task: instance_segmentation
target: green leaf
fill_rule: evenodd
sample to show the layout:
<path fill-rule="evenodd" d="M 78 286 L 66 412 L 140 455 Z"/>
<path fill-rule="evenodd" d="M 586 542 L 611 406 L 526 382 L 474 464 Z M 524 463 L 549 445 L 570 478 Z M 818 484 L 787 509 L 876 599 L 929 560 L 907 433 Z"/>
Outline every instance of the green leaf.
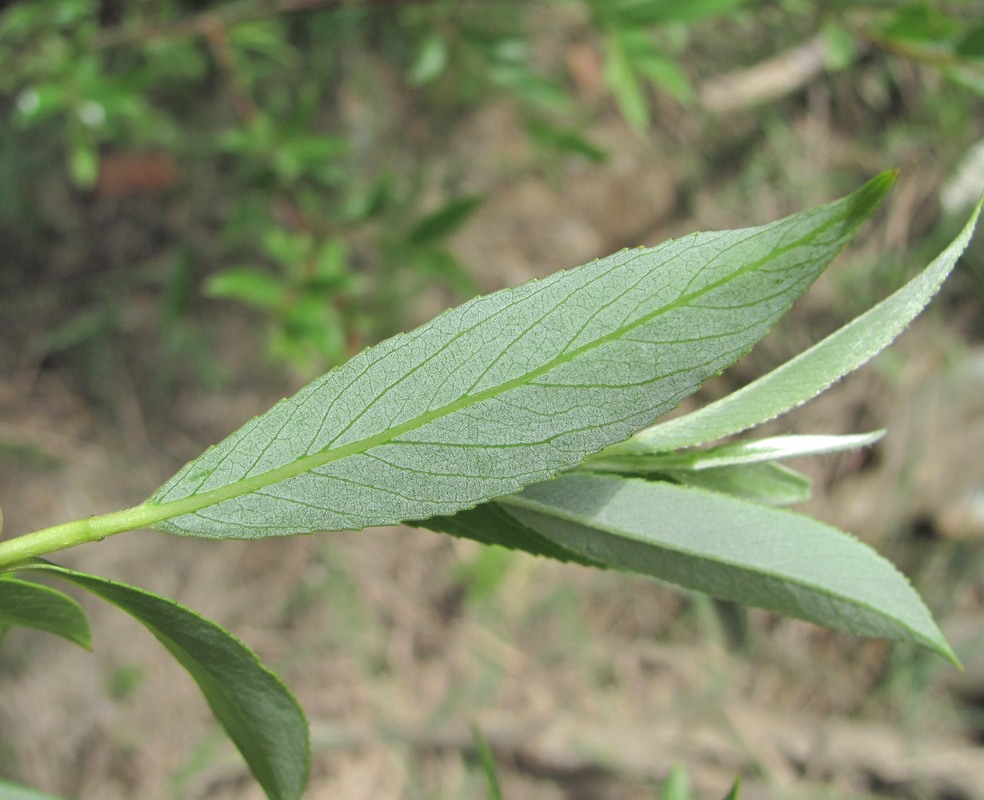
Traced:
<path fill-rule="evenodd" d="M 541 111 L 559 113 L 570 109 L 572 105 L 571 96 L 562 88 L 549 79 L 521 64 L 511 64 L 505 63 L 488 68 L 488 78 L 493 84 L 509 91 L 518 99 Z"/>
<path fill-rule="evenodd" d="M 972 59 L 977 59 L 984 58 L 984 22 L 971 29 L 961 37 L 955 48 L 955 54 L 961 58 Z"/>
<path fill-rule="evenodd" d="M 886 172 L 847 198 L 758 228 L 695 234 L 652 248 L 622 252 L 580 268 L 475 299 L 415 330 L 372 347 L 282 402 L 188 464 L 128 517 L 172 533 L 217 538 L 250 538 L 371 526 L 452 513 L 576 467 L 585 457 L 649 424 L 750 349 L 811 283 L 879 203 L 895 176 Z"/>
<path fill-rule="evenodd" d="M 605 37 L 605 55 L 603 75 L 606 83 L 612 91 L 621 114 L 629 126 L 637 133 L 643 133 L 648 130 L 650 121 L 648 101 L 643 88 L 628 56 L 623 38 L 617 31 Z"/>
<path fill-rule="evenodd" d="M 740 466 L 728 466 L 698 470 L 668 470 L 665 475 L 676 482 L 688 486 L 701 488 L 768 505 L 787 505 L 806 501 L 810 498 L 811 484 L 809 478 L 796 471 L 775 463 L 760 463 Z"/>
<path fill-rule="evenodd" d="M 607 159 L 606 151 L 589 140 L 577 128 L 559 127 L 552 122 L 535 116 L 531 116 L 526 118 L 526 131 L 533 141 L 541 147 L 583 157 L 594 163 L 604 163 Z"/>
<path fill-rule="evenodd" d="M 959 663 L 916 591 L 893 565 L 862 542 L 823 523 L 786 511 L 764 507 L 711 492 L 668 484 L 598 475 L 572 474 L 529 487 L 521 493 L 498 500 L 523 525 L 565 549 L 611 566 L 642 573 L 720 598 L 768 610 L 854 634 L 915 641 Z"/>
<path fill-rule="evenodd" d="M 491 502 L 447 516 L 435 516 L 424 520 L 410 521 L 406 524 L 461 538 L 468 539 L 487 545 L 495 545 L 561 561 L 603 568 L 607 565 L 566 549 L 530 528 L 523 525 L 499 503 Z"/>
<path fill-rule="evenodd" d="M 218 721 L 244 757 L 250 769 L 271 800 L 291 800 L 302 797 L 309 769 L 309 747 L 307 723 L 297 701 L 276 675 L 262 664 L 255 653 L 217 624 L 169 600 L 142 589 L 49 564 L 36 564 L 29 568 L 53 574 L 90 592 L 113 604 L 143 624 L 190 674 L 198 685 Z"/>
<path fill-rule="evenodd" d="M 422 218 L 414 227 L 407 236 L 408 243 L 417 247 L 430 245 L 450 235 L 462 226 L 484 201 L 484 197 L 477 195 L 472 195 L 453 199 L 436 211 Z"/>
<path fill-rule="evenodd" d="M 730 790 L 723 800 L 739 800 L 741 783 L 740 778 L 736 778 Z"/>
<path fill-rule="evenodd" d="M 678 63 L 660 53 L 654 52 L 636 63 L 637 68 L 644 74 L 657 86 L 667 92 L 682 103 L 689 103 L 694 100 L 695 94 L 686 75 Z"/>
<path fill-rule="evenodd" d="M 848 28 L 832 20 L 826 19 L 821 26 L 821 33 L 825 45 L 824 64 L 825 68 L 830 71 L 839 71 L 847 68 L 854 63 L 859 48 L 857 36 Z"/>
<path fill-rule="evenodd" d="M 285 290 L 280 281 L 268 274 L 245 267 L 226 270 L 210 277 L 205 284 L 205 293 L 210 297 L 236 300 L 267 309 L 277 308 L 282 302 Z"/>
<path fill-rule="evenodd" d="M 488 787 L 487 800 L 504 800 L 498 778 L 494 755 L 478 725 L 472 724 L 472 732 L 476 751 Z"/>
<path fill-rule="evenodd" d="M 693 796 L 690 779 L 686 770 L 679 765 L 674 765 L 671 769 L 663 786 L 661 794 L 661 800 L 693 800 Z"/>
<path fill-rule="evenodd" d="M 890 39 L 930 43 L 948 42 L 959 30 L 959 22 L 921 0 L 900 9 L 893 14 L 889 22 L 883 29 L 883 34 Z"/>
<path fill-rule="evenodd" d="M 39 584 L 8 578 L 0 582 L 0 627 L 17 626 L 28 627 L 58 635 L 87 649 L 91 649 L 91 636 L 85 612 L 75 600 L 61 592 Z"/>
<path fill-rule="evenodd" d="M 625 444 L 624 450 L 668 451 L 700 444 L 732 435 L 767 421 L 798 406 L 819 394 L 836 381 L 861 366 L 890 344 L 921 311 L 936 293 L 971 240 L 982 207 L 980 202 L 960 234 L 925 270 L 888 298 L 820 342 L 766 375 L 736 391 L 692 413 L 656 425 L 639 433 Z"/>
<path fill-rule="evenodd" d="M 601 24 L 608 23 L 627 28 L 649 26 L 656 26 L 669 23 L 684 23 L 693 22 L 710 16 L 731 12 L 744 4 L 748 0 L 689 0 L 685 3 L 678 0 L 594 0 L 591 4 L 595 17 Z"/>
<path fill-rule="evenodd" d="M 438 280 L 442 281 L 461 295 L 472 296 L 479 292 L 476 282 L 459 261 L 447 250 L 436 248 L 429 248 L 410 255 L 414 270 L 428 283 Z"/>
<path fill-rule="evenodd" d="M 634 441 L 611 447 L 589 458 L 578 468 L 583 471 L 609 473 L 659 480 L 669 479 L 682 484 L 703 488 L 770 505 L 784 505 L 805 501 L 810 497 L 810 480 L 802 474 L 772 462 L 783 458 L 807 456 L 859 448 L 877 441 L 885 432 L 877 431 L 872 433 L 852 435 L 790 435 L 723 444 L 700 450 L 692 449 L 668 453 L 630 448 Z"/>
<path fill-rule="evenodd" d="M 0 778 L 0 800 L 61 800 L 52 795 L 18 784 Z"/>
<path fill-rule="evenodd" d="M 71 134 L 69 143 L 68 162 L 69 173 L 72 180 L 79 188 L 90 189 L 95 185 L 99 177 L 100 159 L 96 143 L 90 134 L 79 124 L 70 127 Z"/>
<path fill-rule="evenodd" d="M 407 72 L 407 81 L 414 86 L 421 86 L 433 81 L 445 71 L 449 60 L 450 50 L 446 39 L 438 33 L 432 33 L 420 43 L 414 59 Z"/>

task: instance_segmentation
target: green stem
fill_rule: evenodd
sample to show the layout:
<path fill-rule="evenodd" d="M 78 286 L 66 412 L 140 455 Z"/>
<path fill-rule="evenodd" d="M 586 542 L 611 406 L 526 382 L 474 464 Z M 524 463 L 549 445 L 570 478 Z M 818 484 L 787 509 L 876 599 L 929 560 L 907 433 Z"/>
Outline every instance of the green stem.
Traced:
<path fill-rule="evenodd" d="M 81 544 L 100 540 L 114 534 L 149 526 L 162 518 L 161 506 L 152 506 L 147 504 L 120 511 L 59 524 L 16 537 L 7 541 L 0 542 L 0 570 L 28 559 Z"/>

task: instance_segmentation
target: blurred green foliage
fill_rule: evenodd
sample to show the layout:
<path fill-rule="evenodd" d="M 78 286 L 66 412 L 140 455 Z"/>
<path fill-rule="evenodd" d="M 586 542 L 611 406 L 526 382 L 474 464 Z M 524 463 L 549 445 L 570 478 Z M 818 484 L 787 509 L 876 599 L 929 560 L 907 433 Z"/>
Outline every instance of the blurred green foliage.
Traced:
<path fill-rule="evenodd" d="M 161 281 L 174 298 L 176 287 L 248 305 L 265 320 L 269 354 L 308 377 L 413 320 L 412 304 L 428 288 L 439 284 L 458 297 L 475 292 L 473 280 L 447 243 L 482 203 L 463 180 L 441 179 L 430 160 L 440 154 L 456 115 L 502 98 L 511 104 L 541 161 L 570 157 L 601 161 L 607 153 L 590 139 L 590 122 L 610 98 L 631 128 L 645 136 L 652 123 L 655 97 L 700 111 L 694 61 L 707 20 L 740 31 L 752 21 L 778 19 L 787 29 L 822 31 L 827 43 L 826 68 L 843 70 L 863 47 L 928 64 L 971 91 L 984 94 L 984 17 L 981 4 L 879 0 L 817 4 L 800 0 L 573 0 L 389 3 L 385 13 L 372 2 L 241 0 L 203 4 L 176 0 L 55 0 L 11 3 L 0 14 L 0 112 L 7 118 L 0 144 L 0 224 L 44 234 L 36 209 L 45 183 L 65 175 L 78 192 L 127 198 L 131 193 L 183 191 L 189 174 L 210 175 L 212 195 L 197 198 L 190 213 L 213 214 L 218 227 L 204 252 L 178 241 L 159 263 L 185 264 Z M 109 304 L 85 310 L 53 334 L 53 349 L 116 325 L 116 306 Z M 571 45 L 583 46 L 595 57 L 601 94 L 586 92 L 568 59 Z M 421 159 L 402 162 L 396 151 L 409 140 Z M 547 53 L 539 45 L 546 30 L 561 44 Z M 119 171 L 120 154 L 143 154 L 127 170 Z M 198 341 L 177 333 L 167 338 L 179 349 Z M 393 102 L 394 92 L 409 98 L 409 108 Z"/>

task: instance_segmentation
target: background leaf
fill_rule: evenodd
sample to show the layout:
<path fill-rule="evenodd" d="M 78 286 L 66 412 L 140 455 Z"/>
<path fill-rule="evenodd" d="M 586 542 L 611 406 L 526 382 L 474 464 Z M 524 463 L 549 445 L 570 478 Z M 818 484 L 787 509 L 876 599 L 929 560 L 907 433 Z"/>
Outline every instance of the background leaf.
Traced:
<path fill-rule="evenodd" d="M 57 590 L 35 583 L 8 578 L 0 582 L 0 629 L 15 626 L 28 627 L 54 634 L 87 648 L 91 648 L 91 636 L 87 619 L 84 610 L 74 599 Z"/>
<path fill-rule="evenodd" d="M 672 767 L 663 785 L 660 800 L 693 800 L 693 794 L 688 773 L 683 767 L 677 764 Z"/>
<path fill-rule="evenodd" d="M 414 246 L 425 246 L 431 244 L 452 234 L 463 225 L 474 213 L 485 199 L 480 195 L 471 195 L 465 197 L 455 198 L 440 208 L 421 219 L 408 234 L 407 241 Z"/>
<path fill-rule="evenodd" d="M 719 494 L 668 484 L 607 476 L 574 474 L 536 485 L 500 501 L 520 523 L 567 550 L 616 567 L 642 573 L 724 599 L 802 619 L 858 635 L 913 640 L 958 662 L 919 596 L 904 577 L 890 562 L 856 539 L 818 521 L 786 511 L 762 507 Z"/>
<path fill-rule="evenodd" d="M 472 724 L 472 733 L 476 751 L 482 771 L 486 779 L 487 791 L 487 800 L 503 800 L 503 795 L 498 778 L 495 760 L 492 750 L 477 724 Z"/>
<path fill-rule="evenodd" d="M 266 668 L 251 650 L 218 625 L 168 599 L 139 588 L 49 564 L 41 564 L 30 568 L 55 574 L 60 578 L 81 587 L 115 605 L 140 622 L 159 640 L 195 680 L 218 721 L 245 758 L 250 769 L 271 800 L 294 800 L 302 796 L 307 780 L 309 765 L 309 747 L 307 723 L 297 701 L 276 675 Z"/>
<path fill-rule="evenodd" d="M 626 51 L 625 34 L 617 30 L 608 34 L 605 39 L 605 53 L 604 76 L 606 83 L 613 92 L 616 102 L 623 117 L 632 129 L 638 133 L 643 133 L 648 129 L 650 120 L 648 103 L 643 85 L 640 82 Z"/>
<path fill-rule="evenodd" d="M 209 537 L 249 538 L 361 527 L 450 514 L 575 467 L 587 455 L 624 438 L 675 406 L 704 380 L 735 361 L 768 331 L 877 206 L 895 177 L 886 172 L 847 198 L 755 229 L 695 234 L 649 249 L 626 251 L 574 270 L 472 300 L 412 332 L 372 347 L 277 405 L 180 470 L 138 511 L 144 520 L 168 532 Z"/>
<path fill-rule="evenodd" d="M 730 790 L 723 800 L 739 800 L 741 783 L 740 778 L 736 778 Z"/>
<path fill-rule="evenodd" d="M 284 285 L 272 276 L 252 268 L 245 267 L 226 270 L 210 277 L 205 286 L 205 292 L 209 297 L 236 299 L 249 304 L 265 308 L 275 308 L 282 303 L 285 291 Z"/>

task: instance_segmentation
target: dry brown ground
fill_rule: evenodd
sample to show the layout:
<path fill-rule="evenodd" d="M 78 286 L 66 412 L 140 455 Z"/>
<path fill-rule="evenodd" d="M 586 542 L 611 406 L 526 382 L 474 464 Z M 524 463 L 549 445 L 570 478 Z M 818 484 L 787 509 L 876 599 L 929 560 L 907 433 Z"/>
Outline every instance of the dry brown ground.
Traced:
<path fill-rule="evenodd" d="M 129 534 L 58 556 L 63 563 L 159 591 L 225 624 L 259 652 L 293 687 L 313 723 L 314 765 L 310 799 L 484 798 L 468 726 L 477 722 L 494 748 L 508 800 L 649 799 L 673 762 L 689 768 L 700 798 L 718 798 L 737 772 L 746 776 L 746 799 L 888 797 L 984 800 L 984 760 L 968 710 L 984 695 L 984 651 L 978 549 L 984 526 L 976 508 L 984 482 L 984 352 L 962 339 L 966 299 L 950 296 L 944 306 L 905 335 L 892 353 L 776 428 L 835 433 L 887 427 L 891 434 L 872 456 L 828 458 L 809 466 L 818 488 L 808 510 L 865 538 L 902 563 L 928 595 L 969 666 L 963 677 L 916 650 L 854 639 L 753 612 L 745 646 L 732 649 L 711 604 L 647 581 L 512 555 L 490 566 L 478 547 L 418 531 L 391 529 L 253 543 L 204 543 L 146 532 Z M 482 155 L 468 182 L 491 198 L 454 245 L 487 290 L 579 263 L 626 245 L 653 242 L 687 230 L 757 223 L 831 196 L 823 176 L 837 170 L 859 176 L 889 166 L 836 128 L 819 96 L 787 121 L 783 169 L 760 178 L 724 164 L 712 181 L 680 154 L 691 131 L 643 142 L 612 121 L 595 131 L 614 155 L 605 167 L 571 166 L 549 180 L 524 168 L 531 158 L 507 109 L 491 105 L 462 126 L 448 161 L 467 153 Z M 85 600 L 96 638 L 92 655 L 41 635 L 14 632 L 0 654 L 0 770 L 52 793 L 85 800 L 261 797 L 185 675 L 138 626 L 111 608 Z M 94 405 L 70 364 L 30 364 L 20 334 L 0 341 L 0 497 L 10 534 L 139 502 L 186 460 L 288 391 L 267 378 L 255 355 L 259 337 L 242 318 L 218 315 L 215 346 L 232 379 L 218 392 L 182 384 L 173 403 L 147 404 L 143 359 L 153 359 L 134 309 L 131 361 L 113 364 L 113 413 Z M 710 396 L 796 351 L 844 315 L 829 309 L 843 303 L 849 256 L 746 365 L 706 389 Z M 853 260 L 907 245 L 940 180 L 945 159 L 924 163 L 919 152 Z M 476 588 L 483 566 L 502 572 L 487 594 Z M 752 117 L 732 124 L 753 131 Z"/>

